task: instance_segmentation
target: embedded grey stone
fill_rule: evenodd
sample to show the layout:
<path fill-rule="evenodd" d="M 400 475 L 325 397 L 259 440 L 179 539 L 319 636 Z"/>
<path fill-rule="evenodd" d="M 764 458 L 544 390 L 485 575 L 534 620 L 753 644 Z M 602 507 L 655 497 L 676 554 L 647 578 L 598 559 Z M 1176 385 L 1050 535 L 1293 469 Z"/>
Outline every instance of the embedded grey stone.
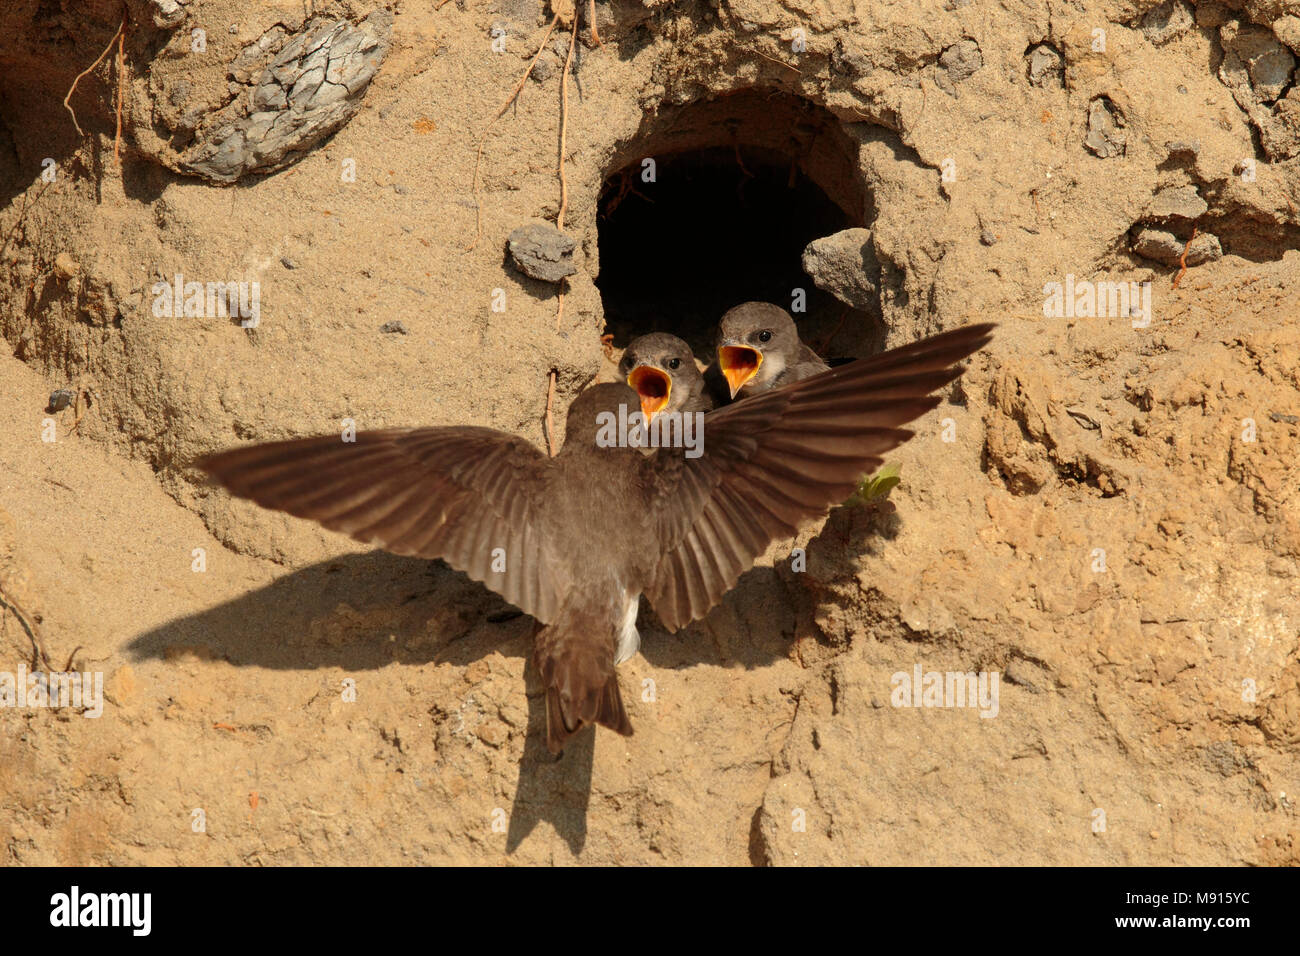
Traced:
<path fill-rule="evenodd" d="M 1163 45 L 1190 31 L 1195 25 L 1195 19 L 1192 9 L 1182 0 L 1166 0 L 1166 2 L 1148 11 L 1140 19 L 1140 27 L 1145 37 L 1155 45 Z"/>
<path fill-rule="evenodd" d="M 1058 50 L 1049 44 L 1041 42 L 1030 51 L 1028 73 L 1030 83 L 1036 87 L 1060 89 L 1064 87 L 1064 58 Z"/>
<path fill-rule="evenodd" d="M 1187 185 L 1164 189 L 1156 193 L 1149 204 L 1145 214 L 1146 218 L 1158 219 L 1179 218 L 1194 220 L 1198 218 L 1208 210 L 1208 204 L 1199 194 L 1195 186 Z"/>
<path fill-rule="evenodd" d="M 58 389 L 53 391 L 50 395 L 46 411 L 48 413 L 56 413 L 72 405 L 76 397 L 74 391 L 67 389 Z"/>
<path fill-rule="evenodd" d="M 871 74 L 875 68 L 869 56 L 855 46 L 854 39 L 846 36 L 837 36 L 830 51 L 830 69 L 835 74 L 853 77 L 865 77 Z"/>
<path fill-rule="evenodd" d="M 1266 28 L 1252 24 L 1243 25 L 1233 19 L 1220 28 L 1223 56 L 1219 69 L 1219 78 L 1228 88 L 1259 134 L 1262 147 L 1270 161 L 1288 159 L 1300 153 L 1300 90 L 1294 87 L 1283 97 L 1295 68 L 1295 56 Z"/>
<path fill-rule="evenodd" d="M 1188 248 L 1186 263 L 1190 266 L 1221 259 L 1223 255 L 1221 244 L 1217 236 L 1211 233 L 1201 232 L 1193 238 Z"/>
<path fill-rule="evenodd" d="M 1184 245 L 1172 232 L 1155 228 L 1148 227 L 1139 229 L 1132 246 L 1133 251 L 1141 257 L 1168 265 L 1176 265 L 1182 253 Z"/>
<path fill-rule="evenodd" d="M 380 329 L 381 333 L 389 333 L 408 334 L 407 328 L 402 320 L 391 320 L 381 325 Z"/>
<path fill-rule="evenodd" d="M 939 58 L 939 63 L 943 70 L 936 75 L 936 83 L 948 93 L 955 95 L 955 85 L 968 79 L 985 64 L 978 45 L 973 39 L 964 39 L 943 50 Z"/>
<path fill-rule="evenodd" d="M 843 303 L 858 309 L 867 309 L 876 301 L 877 287 L 873 278 L 879 274 L 879 265 L 874 252 L 870 230 L 863 228 L 850 228 L 813 241 L 806 246 L 802 254 L 802 267 L 818 288 L 830 293 Z"/>
<path fill-rule="evenodd" d="M 1279 42 L 1274 41 L 1268 50 L 1249 63 L 1249 72 L 1254 89 L 1263 101 L 1270 102 L 1278 99 L 1290 83 L 1296 60 L 1293 54 Z"/>
<path fill-rule="evenodd" d="M 511 232 L 508 238 L 508 251 L 517 268 L 527 276 L 546 282 L 557 283 L 578 271 L 573 261 L 573 254 L 576 247 L 576 241 L 548 223 L 537 222 L 520 227 Z"/>
<path fill-rule="evenodd" d="M 151 14 L 155 26 L 164 29 L 169 29 L 176 26 L 184 20 L 186 15 L 184 5 L 189 0 L 150 0 Z"/>
<path fill-rule="evenodd" d="M 231 64 L 229 72 L 235 81 L 250 86 L 253 75 L 259 77 L 247 98 L 237 96 L 233 104 L 196 133 L 197 142 L 181 159 L 181 168 L 218 182 L 230 183 L 249 173 L 271 172 L 290 165 L 345 123 L 360 109 L 360 100 L 389 49 L 393 15 L 378 9 L 357 25 L 345 20 L 311 20 L 300 33 L 290 36 L 277 26 L 244 49 Z"/>
<path fill-rule="evenodd" d="M 1138 256 L 1170 266 L 1179 266 L 1185 246 L 1187 250 L 1186 263 L 1189 267 L 1222 258 L 1222 250 L 1217 236 L 1209 233 L 1198 233 L 1189 244 L 1169 231 L 1152 227 L 1140 228 L 1131 247 Z"/>
<path fill-rule="evenodd" d="M 1230 86 L 1243 86 L 1243 78 L 1258 102 L 1268 103 L 1276 100 L 1289 83 L 1296 61 L 1290 50 L 1267 28 L 1255 25 L 1248 25 L 1232 30 L 1229 25 L 1220 30 L 1224 48 L 1224 58 L 1220 69 L 1221 79 Z"/>
<path fill-rule="evenodd" d="M 1093 100 L 1089 106 L 1088 131 L 1084 145 L 1097 156 L 1104 159 L 1122 155 L 1125 151 L 1126 134 L 1123 128 L 1125 124 L 1122 112 L 1104 95 Z"/>
<path fill-rule="evenodd" d="M 557 73 L 561 69 L 562 59 L 550 50 L 543 50 L 538 56 L 529 78 L 539 83 L 544 83 Z"/>
<path fill-rule="evenodd" d="M 1225 777 L 1229 777 L 1250 766 L 1249 761 L 1234 744 L 1228 741 L 1216 741 L 1203 749 L 1205 762 L 1210 769 Z"/>

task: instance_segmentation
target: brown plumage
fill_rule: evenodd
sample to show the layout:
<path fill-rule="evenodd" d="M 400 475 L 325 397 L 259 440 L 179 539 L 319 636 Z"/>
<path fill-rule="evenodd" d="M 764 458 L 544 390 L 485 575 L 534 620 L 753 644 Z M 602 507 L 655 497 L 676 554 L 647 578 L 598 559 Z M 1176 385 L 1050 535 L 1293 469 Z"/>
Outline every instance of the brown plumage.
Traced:
<path fill-rule="evenodd" d="M 794 320 L 785 309 L 766 302 L 746 302 L 727 311 L 720 320 L 717 338 L 716 373 L 726 384 L 719 382 L 710 374 L 711 386 L 723 401 L 746 398 L 799 381 L 827 370 L 829 366 L 810 348 L 800 340 Z"/>
<path fill-rule="evenodd" d="M 520 438 L 472 426 L 358 432 L 354 443 L 330 436 L 240 448 L 205 459 L 199 464 L 236 494 L 403 554 L 445 559 L 542 622 L 533 655 L 547 693 L 548 745 L 556 753 L 574 732 L 597 723 L 630 735 L 631 725 L 619 691 L 615 665 L 636 651 L 635 615 L 641 594 L 648 596 L 666 627 L 675 630 L 708 612 L 770 543 L 849 496 L 861 475 L 880 466 L 881 456 L 912 436 L 903 426 L 940 402 L 932 392 L 961 374 L 955 364 L 988 342 L 991 324 L 958 330 L 835 369 L 706 414 L 703 454 L 690 458 L 677 447 L 644 454 L 636 448 L 610 447 L 611 418 L 637 410 L 637 393 L 622 383 L 597 385 L 580 394 L 568 410 L 565 445 L 553 460 Z"/>

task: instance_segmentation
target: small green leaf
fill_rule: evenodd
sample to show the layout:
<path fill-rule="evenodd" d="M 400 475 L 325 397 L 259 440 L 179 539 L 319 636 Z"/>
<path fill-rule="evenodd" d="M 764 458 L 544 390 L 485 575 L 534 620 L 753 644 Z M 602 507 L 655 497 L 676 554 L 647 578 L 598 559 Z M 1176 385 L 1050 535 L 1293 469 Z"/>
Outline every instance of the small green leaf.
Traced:
<path fill-rule="evenodd" d="M 862 480 L 857 491 L 850 499 L 851 503 L 862 504 L 886 498 L 892 489 L 900 483 L 901 464 L 897 463 L 886 463 L 877 473 Z"/>

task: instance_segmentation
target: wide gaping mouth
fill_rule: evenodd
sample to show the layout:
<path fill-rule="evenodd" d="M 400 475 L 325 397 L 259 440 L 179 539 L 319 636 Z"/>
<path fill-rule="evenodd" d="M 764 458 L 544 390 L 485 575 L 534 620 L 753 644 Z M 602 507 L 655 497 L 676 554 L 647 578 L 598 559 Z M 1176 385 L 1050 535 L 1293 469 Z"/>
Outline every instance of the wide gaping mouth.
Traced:
<path fill-rule="evenodd" d="M 757 374 L 763 360 L 763 354 L 755 349 L 743 346 L 725 345 L 718 348 L 719 366 L 730 387 L 730 392 L 733 399 L 742 387 Z"/>
<path fill-rule="evenodd" d="M 630 372 L 627 383 L 638 393 L 641 409 L 647 424 L 651 422 L 654 416 L 668 405 L 672 384 L 670 376 L 660 369 L 645 365 L 639 365 Z"/>

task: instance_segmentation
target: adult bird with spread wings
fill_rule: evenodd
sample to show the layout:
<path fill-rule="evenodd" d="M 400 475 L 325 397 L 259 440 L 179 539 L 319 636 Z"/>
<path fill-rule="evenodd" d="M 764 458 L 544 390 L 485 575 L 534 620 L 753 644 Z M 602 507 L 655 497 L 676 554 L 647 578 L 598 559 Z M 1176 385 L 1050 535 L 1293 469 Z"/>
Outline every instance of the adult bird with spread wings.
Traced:
<path fill-rule="evenodd" d="M 647 596 L 665 626 L 674 631 L 707 614 L 769 545 L 853 494 L 862 476 L 881 467 L 883 456 L 913 435 L 904 426 L 940 403 L 935 392 L 961 374 L 956 364 L 990 341 L 991 323 L 969 326 L 836 368 L 705 414 L 703 454 L 689 458 L 678 448 L 611 447 L 602 437 L 603 415 L 639 409 L 638 394 L 623 383 L 598 384 L 577 395 L 567 414 L 565 445 L 554 459 L 519 437 L 480 427 L 397 428 L 357 433 L 352 443 L 335 435 L 242 447 L 206 458 L 198 463 L 234 494 L 325 526 L 399 554 L 443 559 L 540 621 L 533 656 L 546 691 L 548 745 L 554 753 L 582 727 L 601 724 L 627 736 L 632 732 L 614 667 L 639 647 L 636 619 L 640 596 Z"/>

